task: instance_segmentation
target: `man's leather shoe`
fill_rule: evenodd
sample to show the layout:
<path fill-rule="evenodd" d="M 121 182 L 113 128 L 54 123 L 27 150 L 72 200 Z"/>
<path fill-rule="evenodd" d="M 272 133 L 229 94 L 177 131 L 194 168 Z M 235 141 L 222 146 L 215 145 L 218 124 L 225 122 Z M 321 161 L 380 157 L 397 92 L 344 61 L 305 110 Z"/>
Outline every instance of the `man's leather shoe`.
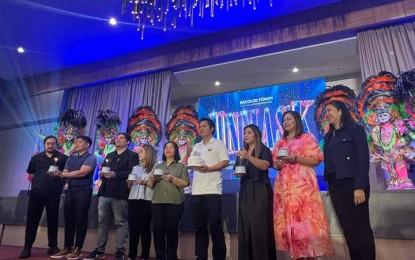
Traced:
<path fill-rule="evenodd" d="M 29 258 L 31 255 L 31 249 L 29 248 L 24 248 L 19 257 L 19 258 L 23 259 L 25 258 Z"/>
<path fill-rule="evenodd" d="M 51 255 L 50 258 L 55 259 L 66 259 L 68 254 L 72 253 L 72 248 L 64 248 L 64 249 L 55 254 Z"/>
<path fill-rule="evenodd" d="M 76 247 L 72 252 L 72 253 L 67 255 L 66 258 L 68 260 L 72 260 L 83 259 L 83 256 L 80 248 Z"/>

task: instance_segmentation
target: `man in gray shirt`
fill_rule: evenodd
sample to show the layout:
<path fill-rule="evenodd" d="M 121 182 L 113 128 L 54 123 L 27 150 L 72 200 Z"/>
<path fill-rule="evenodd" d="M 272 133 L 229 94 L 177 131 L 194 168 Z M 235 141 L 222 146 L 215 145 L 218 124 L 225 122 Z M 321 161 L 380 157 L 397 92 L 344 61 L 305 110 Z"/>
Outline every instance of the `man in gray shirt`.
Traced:
<path fill-rule="evenodd" d="M 50 257 L 53 259 L 61 259 L 65 258 L 71 260 L 78 259 L 82 259 L 82 255 L 81 250 L 83 246 L 87 230 L 88 218 L 88 213 L 92 196 L 92 190 L 93 176 L 96 165 L 96 160 L 94 156 L 88 152 L 92 142 L 91 138 L 87 136 L 79 136 L 75 141 L 75 155 L 71 156 L 67 161 L 63 172 L 55 172 L 54 175 L 59 176 L 68 180 L 68 189 L 65 194 L 64 212 L 65 224 L 65 234 L 64 249 L 58 253 Z M 75 235 L 77 240 L 74 242 Z"/>

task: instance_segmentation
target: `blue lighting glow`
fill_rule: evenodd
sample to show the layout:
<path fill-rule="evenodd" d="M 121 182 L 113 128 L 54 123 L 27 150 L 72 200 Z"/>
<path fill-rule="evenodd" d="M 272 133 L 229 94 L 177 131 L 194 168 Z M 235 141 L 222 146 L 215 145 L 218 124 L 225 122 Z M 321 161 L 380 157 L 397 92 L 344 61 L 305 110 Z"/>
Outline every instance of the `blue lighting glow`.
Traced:
<path fill-rule="evenodd" d="M 37 73 L 45 71 L 68 67 L 100 60 L 150 48 L 199 36 L 253 23 L 323 5 L 342 1 L 340 0 L 273 0 L 273 7 L 269 7 L 269 1 L 262 1 L 257 4 L 257 10 L 253 10 L 250 6 L 243 7 L 241 2 L 226 12 L 225 7 L 221 10 L 216 10 L 214 19 L 208 15 L 209 9 L 204 10 L 206 14 L 203 19 L 198 16 L 194 17 L 193 28 L 187 18 L 178 18 L 176 30 L 168 27 L 166 32 L 163 32 L 163 26 L 151 26 L 147 25 L 144 40 L 141 40 L 141 36 L 137 29 L 137 23 L 132 18 L 131 14 L 121 15 L 121 9 L 122 1 L 104 0 L 99 1 L 67 0 L 60 1 L 52 0 L 1 0 L 0 5 L 0 10 L 5 10 L 0 19 L 0 49 L 4 52 L 0 56 L 0 65 L 2 69 L 0 77 L 7 78 Z M 25 55 L 25 61 L 15 65 L 16 45 L 22 44 L 31 55 Z M 117 17 L 117 30 L 108 27 L 108 17 Z"/>

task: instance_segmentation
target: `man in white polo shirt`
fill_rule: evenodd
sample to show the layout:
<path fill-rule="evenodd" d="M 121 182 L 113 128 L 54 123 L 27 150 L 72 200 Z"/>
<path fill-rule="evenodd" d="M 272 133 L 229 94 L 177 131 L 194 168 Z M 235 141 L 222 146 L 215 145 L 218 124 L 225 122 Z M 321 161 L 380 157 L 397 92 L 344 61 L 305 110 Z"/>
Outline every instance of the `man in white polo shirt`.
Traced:
<path fill-rule="evenodd" d="M 200 136 L 204 139 L 195 145 L 192 149 L 188 149 L 188 155 L 200 156 L 204 162 L 204 166 L 195 167 L 194 176 L 192 186 L 192 200 L 191 200 L 193 220 L 196 228 L 195 245 L 195 254 L 197 260 L 208 260 L 208 255 L 209 235 L 208 226 L 211 234 L 213 245 L 212 252 L 214 260 L 225 260 L 226 256 L 226 248 L 222 224 L 221 210 L 222 200 L 222 169 L 226 168 L 229 164 L 229 159 L 227 149 L 224 143 L 220 140 L 215 139 L 213 135 L 215 131 L 215 124 L 211 119 L 205 118 L 200 119 Z"/>

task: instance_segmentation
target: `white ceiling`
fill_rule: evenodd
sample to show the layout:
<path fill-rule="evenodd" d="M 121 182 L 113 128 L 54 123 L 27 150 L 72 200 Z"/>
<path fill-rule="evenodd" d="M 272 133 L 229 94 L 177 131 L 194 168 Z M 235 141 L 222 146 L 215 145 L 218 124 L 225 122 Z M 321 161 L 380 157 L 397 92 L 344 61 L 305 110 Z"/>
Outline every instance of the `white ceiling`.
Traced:
<path fill-rule="evenodd" d="M 280 52 L 265 55 L 242 60 L 238 60 L 206 67 L 202 67 L 184 71 L 175 72 L 171 83 L 172 87 L 172 103 L 175 104 L 185 101 L 194 101 L 199 97 L 259 87 L 323 77 L 328 81 L 360 76 L 360 67 L 356 37 L 342 40 Z M 213 85 L 216 80 L 221 81 L 221 86 L 217 87 Z M 292 72 L 293 67 L 298 67 L 300 71 L 296 73 Z"/>

